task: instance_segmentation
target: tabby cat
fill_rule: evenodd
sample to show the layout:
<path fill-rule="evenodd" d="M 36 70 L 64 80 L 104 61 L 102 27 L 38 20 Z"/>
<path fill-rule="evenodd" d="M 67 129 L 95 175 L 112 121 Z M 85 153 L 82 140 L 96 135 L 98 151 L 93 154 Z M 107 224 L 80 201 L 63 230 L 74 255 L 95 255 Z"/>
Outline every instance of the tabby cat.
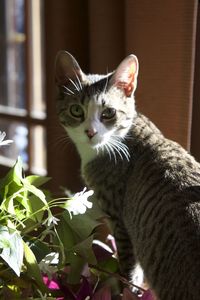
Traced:
<path fill-rule="evenodd" d="M 130 278 L 135 284 L 141 284 L 143 280 L 143 272 L 148 283 L 160 300 L 200 300 L 200 164 L 177 143 L 167 139 L 163 135 L 149 119 L 135 110 L 134 92 L 137 84 L 138 68 L 138 61 L 135 55 L 130 55 L 124 59 L 114 72 L 106 75 L 86 75 L 82 71 L 74 57 L 67 52 L 61 51 L 57 54 L 55 71 L 56 75 L 56 84 L 58 88 L 57 109 L 60 121 L 75 144 L 81 158 L 81 170 L 82 176 L 89 188 L 94 190 L 96 199 L 101 205 L 104 211 L 110 216 L 114 223 L 114 234 L 116 239 L 122 273 Z"/>

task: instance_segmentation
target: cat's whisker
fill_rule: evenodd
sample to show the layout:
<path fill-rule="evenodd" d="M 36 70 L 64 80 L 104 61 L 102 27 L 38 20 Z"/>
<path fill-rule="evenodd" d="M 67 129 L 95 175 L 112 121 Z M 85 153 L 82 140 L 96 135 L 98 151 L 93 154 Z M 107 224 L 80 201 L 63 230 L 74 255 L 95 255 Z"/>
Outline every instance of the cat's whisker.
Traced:
<path fill-rule="evenodd" d="M 128 150 L 122 147 L 120 148 L 120 146 L 118 146 L 123 154 L 124 154 L 125 157 L 128 162 L 130 159 L 130 155 L 128 151 L 126 151 Z"/>
<path fill-rule="evenodd" d="M 98 146 L 96 147 L 97 155 L 99 155 L 99 151 L 100 147 Z"/>
<path fill-rule="evenodd" d="M 123 159 L 123 157 L 120 151 L 121 150 L 115 142 L 116 141 L 111 141 L 113 140 L 109 141 L 110 145 L 110 147 L 111 145 L 114 151 L 115 149 L 115 153 L 116 151 L 121 159 L 122 161 Z"/>
<path fill-rule="evenodd" d="M 123 160 L 123 154 L 124 156 L 127 160 L 128 162 L 130 159 L 130 155 L 128 149 L 128 147 L 118 139 L 116 137 L 115 139 L 111 139 L 110 143 L 112 146 L 117 152 L 122 160 Z"/>
<path fill-rule="evenodd" d="M 73 68 L 73 71 L 75 74 L 77 80 L 77 84 L 78 84 L 80 89 L 78 90 L 81 91 L 83 90 L 82 84 L 75 70 Z"/>
<path fill-rule="evenodd" d="M 78 86 L 72 79 L 68 77 L 68 79 L 72 84 L 78 92 L 80 92 L 80 88 Z"/>
<path fill-rule="evenodd" d="M 105 93 L 108 85 L 108 79 L 109 75 L 107 75 L 106 80 L 105 86 L 103 92 L 104 93 Z"/>
<path fill-rule="evenodd" d="M 65 90 L 66 94 L 67 93 L 66 90 L 67 91 L 71 94 L 69 95 L 73 94 L 74 96 L 74 92 L 70 89 L 68 88 L 64 85 L 62 85 L 62 88 L 66 89 Z"/>
<path fill-rule="evenodd" d="M 54 147 L 57 147 L 61 145 L 61 146 L 64 145 L 65 146 L 70 143 L 70 138 L 66 135 L 62 136 L 61 136 L 56 139 L 54 145 Z"/>
<path fill-rule="evenodd" d="M 135 138 L 129 134 L 127 134 L 124 139 L 125 140 L 134 140 Z"/>
<path fill-rule="evenodd" d="M 108 144 L 105 144 L 104 146 L 106 150 L 108 153 L 108 154 L 111 162 L 112 158 L 112 154 L 114 154 L 114 159 L 115 157 L 115 153 L 112 152 L 112 150 Z"/>
<path fill-rule="evenodd" d="M 115 149 L 110 145 L 109 145 L 112 155 L 113 153 L 115 164 L 117 164 L 117 157 L 115 151 Z"/>
<path fill-rule="evenodd" d="M 114 140 L 121 145 L 124 150 L 126 149 L 127 152 L 130 157 L 129 151 L 129 149 L 128 146 L 123 142 L 125 141 L 127 136 L 124 137 L 114 136 Z"/>
<path fill-rule="evenodd" d="M 118 146 L 124 154 L 125 155 L 127 160 L 129 161 L 130 157 L 129 149 L 128 148 L 124 143 L 120 142 L 118 142 Z"/>
<path fill-rule="evenodd" d="M 103 150 L 109 154 L 109 157 L 111 161 L 111 159 L 110 152 L 106 144 L 102 146 Z"/>

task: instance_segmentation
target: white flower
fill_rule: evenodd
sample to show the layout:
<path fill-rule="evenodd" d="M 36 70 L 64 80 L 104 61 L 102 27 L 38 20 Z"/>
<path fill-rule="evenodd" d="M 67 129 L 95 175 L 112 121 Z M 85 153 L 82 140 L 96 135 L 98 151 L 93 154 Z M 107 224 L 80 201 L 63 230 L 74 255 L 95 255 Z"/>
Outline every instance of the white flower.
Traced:
<path fill-rule="evenodd" d="M 66 204 L 67 208 L 69 212 L 75 214 L 73 215 L 83 214 L 86 212 L 87 208 L 92 208 L 93 203 L 88 201 L 88 197 L 92 196 L 94 192 L 93 190 L 90 190 L 86 192 L 86 188 L 84 188 L 83 191 L 80 192 L 75 194 L 72 198 L 73 199 L 68 200 Z"/>
<path fill-rule="evenodd" d="M 46 220 L 41 224 L 46 225 L 48 226 L 46 227 L 50 227 L 52 225 L 58 225 L 58 223 L 59 219 L 53 216 L 49 210 L 48 215 L 48 216 Z"/>
<path fill-rule="evenodd" d="M 5 136 L 6 138 L 6 133 L 5 132 L 1 132 L 0 130 L 0 146 L 8 145 L 14 142 L 11 140 L 4 140 Z"/>

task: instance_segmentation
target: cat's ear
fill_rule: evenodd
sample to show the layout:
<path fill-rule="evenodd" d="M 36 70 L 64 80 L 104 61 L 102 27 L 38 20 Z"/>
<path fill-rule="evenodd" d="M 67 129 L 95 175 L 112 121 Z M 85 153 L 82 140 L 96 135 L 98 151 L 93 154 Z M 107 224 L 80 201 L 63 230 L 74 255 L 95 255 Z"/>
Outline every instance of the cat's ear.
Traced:
<path fill-rule="evenodd" d="M 66 85 L 73 81 L 73 82 L 80 81 L 80 82 L 84 81 L 85 76 L 76 60 L 69 52 L 65 51 L 59 51 L 57 54 L 55 62 L 55 80 L 57 85 L 60 86 Z"/>
<path fill-rule="evenodd" d="M 129 97 L 133 94 L 136 88 L 137 84 L 137 79 L 139 67 L 138 60 L 136 56 L 132 54 L 131 54 L 122 61 L 116 70 L 113 74 L 110 80 L 110 85 L 118 87 L 118 88 L 123 90 L 126 96 Z"/>

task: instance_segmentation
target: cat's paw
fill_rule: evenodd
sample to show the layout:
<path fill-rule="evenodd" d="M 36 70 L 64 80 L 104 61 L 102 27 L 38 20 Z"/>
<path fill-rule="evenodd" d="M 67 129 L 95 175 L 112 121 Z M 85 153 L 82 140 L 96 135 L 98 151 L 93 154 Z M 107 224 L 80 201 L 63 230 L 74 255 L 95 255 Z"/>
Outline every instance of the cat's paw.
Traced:
<path fill-rule="evenodd" d="M 141 264 L 137 263 L 132 271 L 130 275 L 132 284 L 135 285 L 132 290 L 134 293 L 139 294 L 141 293 L 141 290 L 138 288 L 136 287 L 140 287 L 142 288 L 144 281 L 144 274 L 143 270 L 140 265 Z"/>

